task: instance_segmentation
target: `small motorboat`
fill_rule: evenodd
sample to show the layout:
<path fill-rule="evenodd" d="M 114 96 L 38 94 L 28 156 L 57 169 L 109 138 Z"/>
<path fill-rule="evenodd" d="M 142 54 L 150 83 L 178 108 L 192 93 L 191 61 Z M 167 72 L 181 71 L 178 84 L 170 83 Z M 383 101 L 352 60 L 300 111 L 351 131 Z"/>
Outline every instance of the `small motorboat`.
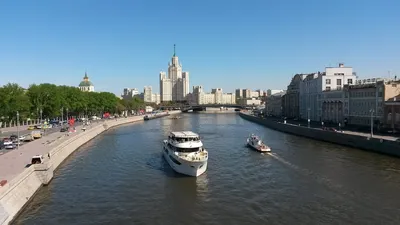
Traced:
<path fill-rule="evenodd" d="M 182 117 L 178 116 L 174 116 L 176 117 L 171 117 L 171 119 L 180 119 Z"/>
<path fill-rule="evenodd" d="M 247 145 L 251 147 L 257 151 L 262 152 L 269 152 L 271 151 L 270 147 L 269 147 L 263 143 L 263 141 L 257 136 L 253 134 L 251 134 L 247 139 Z"/>

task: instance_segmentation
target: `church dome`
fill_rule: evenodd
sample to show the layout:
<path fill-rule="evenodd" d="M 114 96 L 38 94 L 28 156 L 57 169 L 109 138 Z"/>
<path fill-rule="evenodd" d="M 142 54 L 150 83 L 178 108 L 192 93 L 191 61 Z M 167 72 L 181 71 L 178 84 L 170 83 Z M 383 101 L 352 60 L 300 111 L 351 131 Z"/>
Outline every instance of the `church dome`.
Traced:
<path fill-rule="evenodd" d="M 92 82 L 88 80 L 83 80 L 85 81 L 81 81 L 79 85 L 79 87 L 85 87 L 94 86 Z"/>
<path fill-rule="evenodd" d="M 83 81 L 80 82 L 79 87 L 87 87 L 94 86 L 92 82 L 90 81 L 89 80 L 89 79 L 86 72 L 85 73 L 85 77 L 84 75 Z"/>

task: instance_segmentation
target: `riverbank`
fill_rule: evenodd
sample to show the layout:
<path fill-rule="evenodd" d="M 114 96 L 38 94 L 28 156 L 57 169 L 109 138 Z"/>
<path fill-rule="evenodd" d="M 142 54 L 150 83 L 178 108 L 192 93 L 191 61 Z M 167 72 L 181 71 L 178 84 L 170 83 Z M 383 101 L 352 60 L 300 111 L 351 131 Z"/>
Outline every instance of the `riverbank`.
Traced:
<path fill-rule="evenodd" d="M 282 132 L 305 137 L 313 139 L 337 144 L 356 148 L 374 152 L 393 156 L 400 157 L 400 143 L 394 141 L 381 138 L 373 137 L 372 138 L 360 135 L 356 135 L 351 133 L 347 133 L 327 131 L 317 128 L 311 128 L 290 124 L 286 124 L 274 121 L 267 119 L 257 117 L 244 113 L 238 114 L 243 118 L 250 121 L 260 124 L 272 129 Z"/>
<path fill-rule="evenodd" d="M 115 120 L 108 120 L 101 123 L 92 123 L 90 127 L 84 131 L 79 127 L 77 127 L 77 132 L 69 135 L 62 135 L 58 134 L 47 138 L 53 138 L 52 142 L 48 144 L 38 142 L 34 142 L 27 144 L 24 154 L 13 156 L 10 160 L 9 174 L 3 176 L 10 179 L 4 186 L 0 187 L 0 224 L 9 224 L 18 214 L 31 199 L 40 187 L 49 183 L 53 177 L 53 173 L 68 156 L 84 144 L 110 128 L 125 124 L 143 121 L 143 116 L 133 116 L 135 117 L 122 118 Z M 45 160 L 43 164 L 39 164 L 29 165 L 31 156 L 38 154 L 38 152 L 44 156 Z M 176 114 L 181 112 L 174 111 L 169 114 Z M 15 153 L 22 153 L 22 148 L 19 151 Z M 9 158 L 12 156 L 7 154 Z"/>

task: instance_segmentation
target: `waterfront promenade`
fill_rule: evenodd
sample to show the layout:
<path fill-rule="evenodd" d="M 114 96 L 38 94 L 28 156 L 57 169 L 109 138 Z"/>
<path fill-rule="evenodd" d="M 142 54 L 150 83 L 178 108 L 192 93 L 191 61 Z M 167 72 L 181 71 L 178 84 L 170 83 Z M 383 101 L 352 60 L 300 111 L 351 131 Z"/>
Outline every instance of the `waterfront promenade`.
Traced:
<path fill-rule="evenodd" d="M 338 132 L 327 130 L 323 130 L 322 127 L 312 127 L 303 126 L 300 124 L 291 124 L 286 121 L 286 125 L 283 120 L 266 119 L 260 117 L 254 116 L 248 113 L 243 112 L 239 115 L 245 119 L 265 126 L 272 129 L 283 132 L 299 136 L 310 138 L 316 140 L 329 142 L 337 144 L 370 151 L 400 157 L 400 144 L 397 142 L 395 137 L 390 137 L 379 135 L 375 135 L 371 138 L 369 134 L 347 131 L 342 132 Z"/>
<path fill-rule="evenodd" d="M 346 134 L 355 135 L 365 137 L 370 137 L 371 135 L 370 133 L 351 130 L 346 127 L 344 127 L 340 128 L 340 132 L 341 131 Z M 308 126 L 307 121 L 286 120 L 286 124 L 290 125 L 307 127 Z M 394 136 L 388 135 L 376 134 L 374 132 L 373 137 L 385 140 L 395 141 L 399 138 Z M 313 122 L 310 123 L 310 128 L 319 129 L 323 130 L 322 129 L 322 124 L 313 121 Z M 275 121 L 279 123 L 283 123 L 284 119 L 278 119 L 273 117 L 269 117 L 266 119 L 273 121 Z M 326 125 L 326 127 L 331 127 L 336 129 L 339 130 L 338 126 Z"/>

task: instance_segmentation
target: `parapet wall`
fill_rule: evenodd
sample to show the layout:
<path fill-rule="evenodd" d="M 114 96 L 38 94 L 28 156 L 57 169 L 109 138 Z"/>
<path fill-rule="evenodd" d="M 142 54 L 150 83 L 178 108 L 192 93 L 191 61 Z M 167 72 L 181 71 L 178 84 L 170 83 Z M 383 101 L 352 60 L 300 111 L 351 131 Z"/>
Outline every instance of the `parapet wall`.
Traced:
<path fill-rule="evenodd" d="M 2 187 L 0 187 L 0 224 L 5 225 L 10 223 L 34 195 L 39 188 L 43 185 L 47 185 L 50 181 L 52 179 L 54 170 L 72 153 L 82 145 L 108 129 L 119 125 L 141 121 L 143 121 L 143 117 L 136 117 L 124 118 L 116 120 L 109 120 L 100 124 L 92 125 L 92 128 L 73 137 L 64 141 L 50 151 L 50 159 L 46 160 L 44 164 L 34 165 L 27 168 L 20 174 Z M 176 114 L 181 113 L 181 111 L 171 111 L 170 114 Z"/>
<path fill-rule="evenodd" d="M 317 140 L 324 141 L 347 146 L 361 149 L 394 156 L 400 157 L 400 143 L 393 141 L 385 140 L 377 138 L 373 138 L 349 134 L 343 133 L 338 132 L 326 131 L 319 129 L 311 128 L 289 124 L 280 123 L 266 119 L 261 118 L 249 115 L 244 113 L 240 113 L 240 116 L 245 119 L 265 126 L 272 129 L 283 132 L 299 136 L 301 136 Z"/>

